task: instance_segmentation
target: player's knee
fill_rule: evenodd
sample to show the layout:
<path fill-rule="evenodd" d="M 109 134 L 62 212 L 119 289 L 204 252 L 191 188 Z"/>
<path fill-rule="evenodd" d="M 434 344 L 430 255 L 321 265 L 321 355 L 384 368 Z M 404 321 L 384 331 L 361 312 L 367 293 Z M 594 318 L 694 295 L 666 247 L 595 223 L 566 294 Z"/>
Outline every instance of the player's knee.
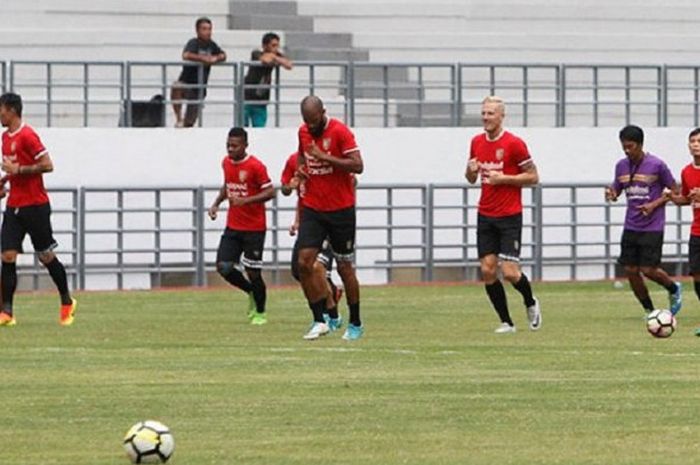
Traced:
<path fill-rule="evenodd" d="M 497 276 L 496 275 L 496 266 L 489 263 L 482 263 L 480 267 L 481 271 L 482 279 L 487 282 L 491 282 L 495 280 Z"/>
<path fill-rule="evenodd" d="M 54 253 L 50 251 L 44 251 L 46 252 L 42 252 L 38 253 L 38 258 L 41 263 L 45 265 L 46 265 L 52 262 L 55 257 Z"/>
<path fill-rule="evenodd" d="M 631 277 L 638 276 L 640 272 L 640 268 L 638 266 L 626 265 L 624 268 L 625 272 L 628 277 L 633 276 Z"/>
<path fill-rule="evenodd" d="M 655 269 L 654 267 L 642 266 L 644 267 L 640 267 L 639 270 L 644 276 L 649 277 L 653 276 L 655 273 Z"/>
<path fill-rule="evenodd" d="M 8 251 L 2 252 L 2 261 L 6 263 L 12 263 L 16 262 L 17 256 L 17 251 L 11 250 L 12 251 Z"/>
<path fill-rule="evenodd" d="M 216 267 L 219 274 L 224 277 L 228 276 L 229 274 L 235 270 L 235 266 L 233 262 L 221 261 L 223 262 L 217 262 Z"/>
<path fill-rule="evenodd" d="M 503 278 L 508 281 L 513 283 L 517 282 L 520 278 L 521 274 L 519 268 L 516 266 L 504 266 L 502 269 L 503 274 Z"/>
<path fill-rule="evenodd" d="M 309 275 L 313 273 L 316 260 L 316 254 L 311 252 L 301 251 L 298 258 L 298 266 L 300 275 Z"/>

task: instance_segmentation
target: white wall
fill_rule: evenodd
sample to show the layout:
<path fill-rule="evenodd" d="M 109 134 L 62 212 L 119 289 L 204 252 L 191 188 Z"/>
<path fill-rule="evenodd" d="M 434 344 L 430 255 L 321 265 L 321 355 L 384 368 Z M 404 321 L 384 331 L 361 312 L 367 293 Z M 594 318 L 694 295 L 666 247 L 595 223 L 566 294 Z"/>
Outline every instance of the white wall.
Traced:
<path fill-rule="evenodd" d="M 70 186 L 211 185 L 220 183 L 220 160 L 225 154 L 226 129 L 76 129 L 38 128 L 39 132 L 54 159 L 56 171 L 45 178 L 48 186 Z M 368 183 L 443 183 L 462 182 L 465 162 L 471 136 L 480 132 L 480 128 L 410 129 L 357 128 L 355 133 L 363 154 L 366 167 L 360 181 Z M 617 137 L 618 128 L 512 128 L 513 132 L 523 137 L 527 142 L 540 170 L 542 183 L 565 182 L 610 181 L 615 161 L 622 156 Z M 250 152 L 256 154 L 267 164 L 273 179 L 277 180 L 288 155 L 296 149 L 296 129 L 259 129 L 250 131 Z M 686 147 L 688 128 L 652 128 L 646 130 L 646 148 L 664 158 L 675 174 L 690 160 Z"/>

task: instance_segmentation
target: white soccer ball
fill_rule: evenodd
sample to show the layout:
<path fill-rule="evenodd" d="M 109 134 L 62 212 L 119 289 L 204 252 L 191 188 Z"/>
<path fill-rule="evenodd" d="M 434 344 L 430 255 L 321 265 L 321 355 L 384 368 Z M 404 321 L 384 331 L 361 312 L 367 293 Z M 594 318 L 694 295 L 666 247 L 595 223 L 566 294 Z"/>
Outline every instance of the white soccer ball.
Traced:
<path fill-rule="evenodd" d="M 663 309 L 658 309 L 648 313 L 646 321 L 648 332 L 653 336 L 659 338 L 666 338 L 672 335 L 676 328 L 676 320 L 674 315 L 669 310 Z"/>
<path fill-rule="evenodd" d="M 147 420 L 137 423 L 131 427 L 124 437 L 123 444 L 124 449 L 131 462 L 135 464 L 155 464 L 167 462 L 174 452 L 174 438 L 168 427 L 158 421 Z"/>

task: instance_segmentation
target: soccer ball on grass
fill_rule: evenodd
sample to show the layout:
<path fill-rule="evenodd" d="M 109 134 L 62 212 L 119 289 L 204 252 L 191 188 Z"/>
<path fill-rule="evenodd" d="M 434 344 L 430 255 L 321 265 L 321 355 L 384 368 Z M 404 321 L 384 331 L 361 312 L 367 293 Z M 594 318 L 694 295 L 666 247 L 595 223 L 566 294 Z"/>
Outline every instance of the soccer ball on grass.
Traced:
<path fill-rule="evenodd" d="M 647 315 L 646 323 L 648 332 L 653 336 L 659 338 L 667 338 L 672 335 L 676 328 L 676 320 L 674 315 L 669 310 L 663 309 L 658 309 L 651 312 Z"/>
<path fill-rule="evenodd" d="M 124 438 L 123 445 L 125 452 L 133 464 L 155 464 L 167 462 L 174 452 L 174 439 L 168 427 L 157 421 L 148 420 L 137 423 L 129 429 Z"/>

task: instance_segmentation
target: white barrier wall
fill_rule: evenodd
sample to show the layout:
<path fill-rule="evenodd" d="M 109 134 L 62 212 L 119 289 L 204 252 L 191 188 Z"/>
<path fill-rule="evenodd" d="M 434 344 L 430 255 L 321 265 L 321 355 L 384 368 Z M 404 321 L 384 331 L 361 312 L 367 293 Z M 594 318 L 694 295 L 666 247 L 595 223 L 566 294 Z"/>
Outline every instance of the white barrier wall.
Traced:
<path fill-rule="evenodd" d="M 225 154 L 226 129 L 79 129 L 37 128 L 54 160 L 56 171 L 46 177 L 47 186 L 100 186 L 213 185 L 220 183 L 220 160 Z M 438 182 L 443 183 L 462 182 L 470 138 L 480 132 L 480 128 L 417 128 L 367 129 L 357 128 L 355 133 L 365 161 L 365 172 L 361 178 L 361 182 L 374 183 Z M 542 183 L 563 182 L 609 181 L 616 160 L 623 156 L 617 138 L 618 128 L 514 128 L 510 130 L 523 137 L 528 144 L 540 171 Z M 267 165 L 273 180 L 277 180 L 288 155 L 296 149 L 296 129 L 258 129 L 249 131 L 250 152 L 259 156 Z M 646 149 L 664 158 L 676 175 L 690 160 L 686 146 L 689 128 L 653 128 L 646 131 Z"/>

